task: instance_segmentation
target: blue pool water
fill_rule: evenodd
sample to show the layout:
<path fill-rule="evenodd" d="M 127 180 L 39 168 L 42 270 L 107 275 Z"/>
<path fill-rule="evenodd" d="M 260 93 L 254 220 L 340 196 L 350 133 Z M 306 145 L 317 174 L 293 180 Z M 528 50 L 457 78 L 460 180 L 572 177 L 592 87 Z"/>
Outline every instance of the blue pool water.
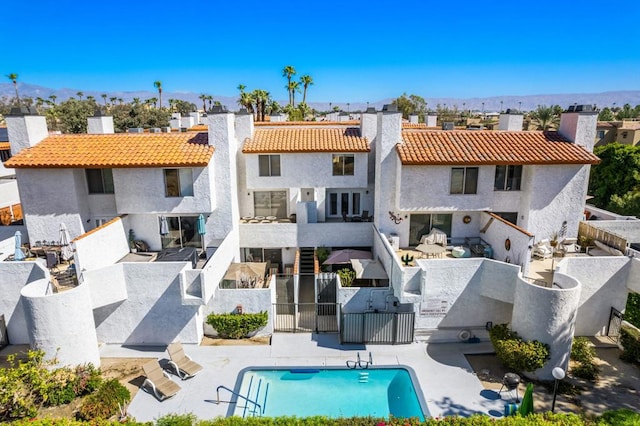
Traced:
<path fill-rule="evenodd" d="M 428 413 L 422 408 L 409 372 L 404 368 L 341 369 L 289 368 L 285 369 L 251 369 L 244 372 L 240 386 L 239 393 L 258 403 L 261 407 L 238 398 L 234 415 L 246 417 L 253 416 L 294 416 L 303 417 L 317 415 L 333 417 L 369 416 L 382 417 L 417 417 L 423 420 Z"/>

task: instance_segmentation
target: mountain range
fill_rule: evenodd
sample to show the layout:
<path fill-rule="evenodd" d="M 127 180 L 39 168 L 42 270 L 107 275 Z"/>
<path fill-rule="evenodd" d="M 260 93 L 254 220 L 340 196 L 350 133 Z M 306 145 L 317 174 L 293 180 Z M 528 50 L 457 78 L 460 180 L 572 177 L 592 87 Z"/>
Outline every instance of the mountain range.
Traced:
<path fill-rule="evenodd" d="M 445 107 L 489 112 L 510 109 L 534 110 L 538 105 L 558 105 L 565 107 L 575 104 L 594 104 L 601 108 L 607 106 L 621 106 L 627 103 L 633 106 L 640 105 L 640 90 L 626 90 L 595 93 L 554 94 L 525 95 L 523 96 L 513 95 L 465 98 L 436 98 L 424 97 L 429 109 L 435 109 L 437 105 Z M 50 95 L 56 95 L 56 102 L 64 101 L 70 97 L 77 97 L 77 92 L 83 92 L 85 96 L 93 96 L 98 103 L 103 103 L 102 92 L 68 88 L 56 89 L 25 83 L 18 83 L 18 89 L 21 97 L 26 96 L 34 98 L 40 97 L 47 100 Z M 357 111 L 372 107 L 380 110 L 383 105 L 391 103 L 393 98 L 379 100 L 375 102 L 309 102 L 309 106 L 320 111 L 327 111 L 337 105 L 344 111 Z M 108 96 L 107 100 L 112 97 L 122 98 L 125 102 L 130 102 L 134 98 L 147 99 L 158 96 L 156 91 L 117 91 L 115 92 L 106 92 Z M 198 98 L 199 94 L 191 92 L 173 92 L 163 91 L 163 104 L 167 106 L 167 100 L 173 98 L 191 102 L 201 107 L 203 102 Z M 214 100 L 219 101 L 229 109 L 234 110 L 238 109 L 237 97 L 221 96 L 214 96 Z M 11 98 L 15 96 L 15 91 L 12 83 L 0 83 L 0 97 Z M 277 100 L 282 105 L 286 104 L 287 100 Z"/>

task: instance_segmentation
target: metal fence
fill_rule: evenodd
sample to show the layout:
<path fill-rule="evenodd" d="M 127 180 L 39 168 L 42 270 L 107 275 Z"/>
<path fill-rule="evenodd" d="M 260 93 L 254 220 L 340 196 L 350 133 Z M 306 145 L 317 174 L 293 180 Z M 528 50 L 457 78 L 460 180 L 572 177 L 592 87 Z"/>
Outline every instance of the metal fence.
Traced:
<path fill-rule="evenodd" d="M 0 316 L 0 348 L 2 348 L 8 345 L 9 344 L 4 314 Z"/>
<path fill-rule="evenodd" d="M 415 312 L 399 313 L 375 312 L 368 312 L 366 313 L 358 313 L 342 314 L 340 333 L 341 343 L 360 343 L 383 344 L 403 344 L 412 343 L 414 339 L 414 326 Z"/>
<path fill-rule="evenodd" d="M 336 303 L 277 303 L 273 304 L 274 312 L 274 331 L 279 332 L 338 332 L 338 307 Z"/>

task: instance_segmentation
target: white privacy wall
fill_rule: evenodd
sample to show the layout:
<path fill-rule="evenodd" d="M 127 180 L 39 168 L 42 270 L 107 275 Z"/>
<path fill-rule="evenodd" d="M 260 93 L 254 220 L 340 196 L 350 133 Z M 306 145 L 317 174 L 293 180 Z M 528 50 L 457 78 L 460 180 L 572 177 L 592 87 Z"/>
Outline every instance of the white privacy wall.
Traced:
<path fill-rule="evenodd" d="M 248 189 L 264 189 L 315 187 L 348 188 L 362 188 L 367 186 L 368 163 L 368 153 L 353 153 L 355 162 L 354 176 L 333 176 L 333 166 L 332 159 L 334 153 L 318 152 L 310 153 L 273 154 L 280 155 L 281 176 L 273 176 L 263 177 L 259 176 L 259 154 L 245 154 L 246 164 L 246 180 Z"/>
<path fill-rule="evenodd" d="M 274 329 L 274 324 L 272 304 L 275 302 L 275 282 L 274 280 L 269 288 L 255 289 L 220 289 L 218 286 L 214 297 L 205 308 L 205 312 L 203 316 L 205 334 L 210 335 L 218 335 L 214 332 L 212 327 L 206 324 L 206 317 L 211 313 L 221 314 L 234 312 L 238 305 L 242 305 L 244 313 L 256 313 L 264 311 L 268 312 L 269 318 L 267 325 L 258 331 L 256 335 L 261 336 L 266 336 L 272 334 Z"/>
<path fill-rule="evenodd" d="M 80 285 L 63 292 L 53 293 L 48 279 L 41 279 L 25 286 L 21 292 L 30 343 L 32 347 L 42 349 L 45 353 L 45 359 L 55 359 L 59 365 L 73 366 L 91 363 L 96 366 L 100 367 L 100 358 L 96 333 L 92 312 L 90 290 L 87 285 Z"/>
<path fill-rule="evenodd" d="M 622 256 L 612 256 L 610 257 L 567 257 L 558 263 L 558 271 L 575 278 L 582 284 L 578 311 L 577 313 L 575 335 L 582 336 L 605 335 L 612 307 L 622 312 L 625 308 L 628 292 L 627 286 L 632 268 L 632 259 Z"/>
<path fill-rule="evenodd" d="M 129 252 L 128 238 L 124 223 L 122 219 L 118 218 L 101 228 L 74 241 L 76 269 L 79 271 L 97 269 L 115 263 L 123 257 Z"/>
<path fill-rule="evenodd" d="M 43 261 L 31 262 L 33 261 L 25 261 L 21 262 L 0 262 L 0 314 L 3 314 L 7 328 L 8 339 L 10 344 L 30 344 L 28 329 L 25 317 L 23 305 L 21 299 L 21 290 L 30 283 L 41 280 L 49 281 L 50 277 L 49 272 Z"/>
<path fill-rule="evenodd" d="M 99 342 L 133 345 L 163 345 L 177 341 L 184 343 L 199 344 L 202 334 L 201 317 L 199 313 L 200 306 L 183 305 L 179 275 L 183 270 L 190 269 L 190 264 L 185 262 L 156 262 L 152 263 L 122 263 L 127 296 L 126 300 L 98 308 L 93 310 Z"/>

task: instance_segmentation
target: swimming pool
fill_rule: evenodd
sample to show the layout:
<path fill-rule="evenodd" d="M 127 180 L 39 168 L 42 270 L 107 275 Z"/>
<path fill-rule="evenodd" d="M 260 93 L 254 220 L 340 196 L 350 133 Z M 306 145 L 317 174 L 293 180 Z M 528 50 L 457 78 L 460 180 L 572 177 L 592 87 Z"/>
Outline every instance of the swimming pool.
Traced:
<path fill-rule="evenodd" d="M 289 368 L 276 369 L 248 368 L 242 374 L 239 393 L 256 403 L 247 402 L 239 397 L 233 415 L 242 417 L 257 416 L 275 417 L 284 415 L 303 417 L 318 415 L 333 417 L 369 416 L 380 417 L 419 417 L 422 421 L 429 411 L 421 403 L 408 368 L 384 368 L 351 369 L 322 367 L 318 368 Z"/>

